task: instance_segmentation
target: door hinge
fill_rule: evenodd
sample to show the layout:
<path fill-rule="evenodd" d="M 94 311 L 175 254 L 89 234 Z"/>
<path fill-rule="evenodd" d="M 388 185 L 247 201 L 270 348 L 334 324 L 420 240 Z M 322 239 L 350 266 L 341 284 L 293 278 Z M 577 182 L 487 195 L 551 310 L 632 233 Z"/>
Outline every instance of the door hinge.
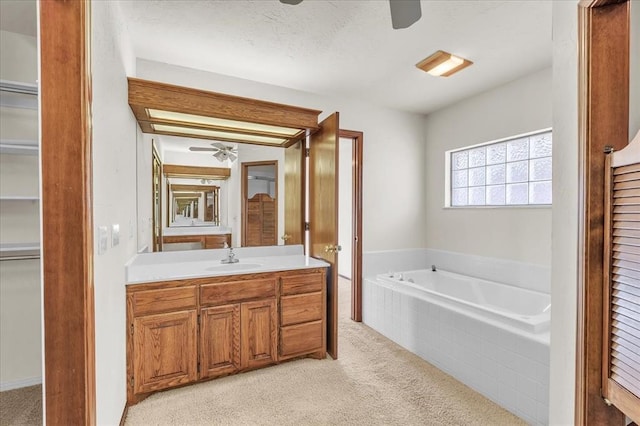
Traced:
<path fill-rule="evenodd" d="M 304 227 L 305 231 L 309 231 L 310 229 L 310 224 L 309 222 L 305 222 L 304 225 Z"/>
<path fill-rule="evenodd" d="M 305 148 L 305 157 L 310 157 L 310 148 Z"/>

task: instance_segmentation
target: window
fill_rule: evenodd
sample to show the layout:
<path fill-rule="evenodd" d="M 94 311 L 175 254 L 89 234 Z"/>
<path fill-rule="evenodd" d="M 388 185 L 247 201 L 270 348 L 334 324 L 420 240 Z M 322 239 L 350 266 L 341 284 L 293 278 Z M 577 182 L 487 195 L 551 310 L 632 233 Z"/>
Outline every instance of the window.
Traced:
<path fill-rule="evenodd" d="M 530 205 L 550 205 L 552 201 L 552 129 L 545 130 L 517 136 L 457 150 L 447 151 L 446 156 L 449 163 L 447 189 L 448 198 L 445 203 L 450 207 L 473 206 L 507 206 Z"/>

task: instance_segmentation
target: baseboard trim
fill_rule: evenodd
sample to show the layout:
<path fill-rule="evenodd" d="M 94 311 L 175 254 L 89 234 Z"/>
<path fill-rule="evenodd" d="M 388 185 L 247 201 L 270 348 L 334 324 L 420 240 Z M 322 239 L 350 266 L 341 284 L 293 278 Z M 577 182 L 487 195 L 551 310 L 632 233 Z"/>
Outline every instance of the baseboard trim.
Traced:
<path fill-rule="evenodd" d="M 12 390 L 35 385 L 42 384 L 42 376 L 38 377 L 35 377 L 9 381 L 0 382 L 0 391 L 5 391 Z"/>
<path fill-rule="evenodd" d="M 119 425 L 120 426 L 124 426 L 126 418 L 128 413 L 128 409 L 129 405 L 127 404 L 125 404 Z"/>

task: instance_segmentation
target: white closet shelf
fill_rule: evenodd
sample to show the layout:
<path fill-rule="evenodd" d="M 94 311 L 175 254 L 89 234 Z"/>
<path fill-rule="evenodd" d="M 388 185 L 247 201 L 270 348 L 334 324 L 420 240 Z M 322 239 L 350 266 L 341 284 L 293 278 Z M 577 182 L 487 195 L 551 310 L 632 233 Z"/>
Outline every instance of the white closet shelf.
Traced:
<path fill-rule="evenodd" d="M 41 197 L 37 196 L 26 196 L 12 195 L 10 196 L 0 196 L 0 201 L 39 201 Z"/>
<path fill-rule="evenodd" d="M 38 88 L 36 84 L 30 83 L 18 82 L 7 80 L 0 80 L 0 105 L 4 107 L 28 109 L 38 110 L 38 105 L 37 98 L 38 92 Z"/>
<path fill-rule="evenodd" d="M 36 242 L 31 243 L 6 243 L 0 244 L 0 260 L 13 260 L 32 259 L 36 259 L 40 257 L 40 244 Z"/>
<path fill-rule="evenodd" d="M 0 154 L 32 155 L 37 155 L 39 151 L 38 142 L 30 140 L 14 140 L 2 139 L 0 142 Z"/>

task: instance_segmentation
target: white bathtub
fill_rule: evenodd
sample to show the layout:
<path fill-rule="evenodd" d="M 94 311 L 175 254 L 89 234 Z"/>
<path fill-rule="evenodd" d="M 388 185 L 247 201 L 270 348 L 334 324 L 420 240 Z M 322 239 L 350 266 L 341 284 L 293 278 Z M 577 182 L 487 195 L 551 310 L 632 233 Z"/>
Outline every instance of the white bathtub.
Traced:
<path fill-rule="evenodd" d="M 534 291 L 441 270 L 417 270 L 398 273 L 380 274 L 377 278 L 381 283 L 391 286 L 395 289 L 412 295 L 419 296 L 423 293 L 428 296 L 444 303 L 531 333 L 546 332 L 549 328 L 551 307 L 549 294 Z"/>
<path fill-rule="evenodd" d="M 363 322 L 380 333 L 454 377 L 533 425 L 547 425 L 549 400 L 549 341 L 550 297 L 544 293 L 440 270 L 433 272 L 427 269 L 372 275 L 363 280 Z"/>

